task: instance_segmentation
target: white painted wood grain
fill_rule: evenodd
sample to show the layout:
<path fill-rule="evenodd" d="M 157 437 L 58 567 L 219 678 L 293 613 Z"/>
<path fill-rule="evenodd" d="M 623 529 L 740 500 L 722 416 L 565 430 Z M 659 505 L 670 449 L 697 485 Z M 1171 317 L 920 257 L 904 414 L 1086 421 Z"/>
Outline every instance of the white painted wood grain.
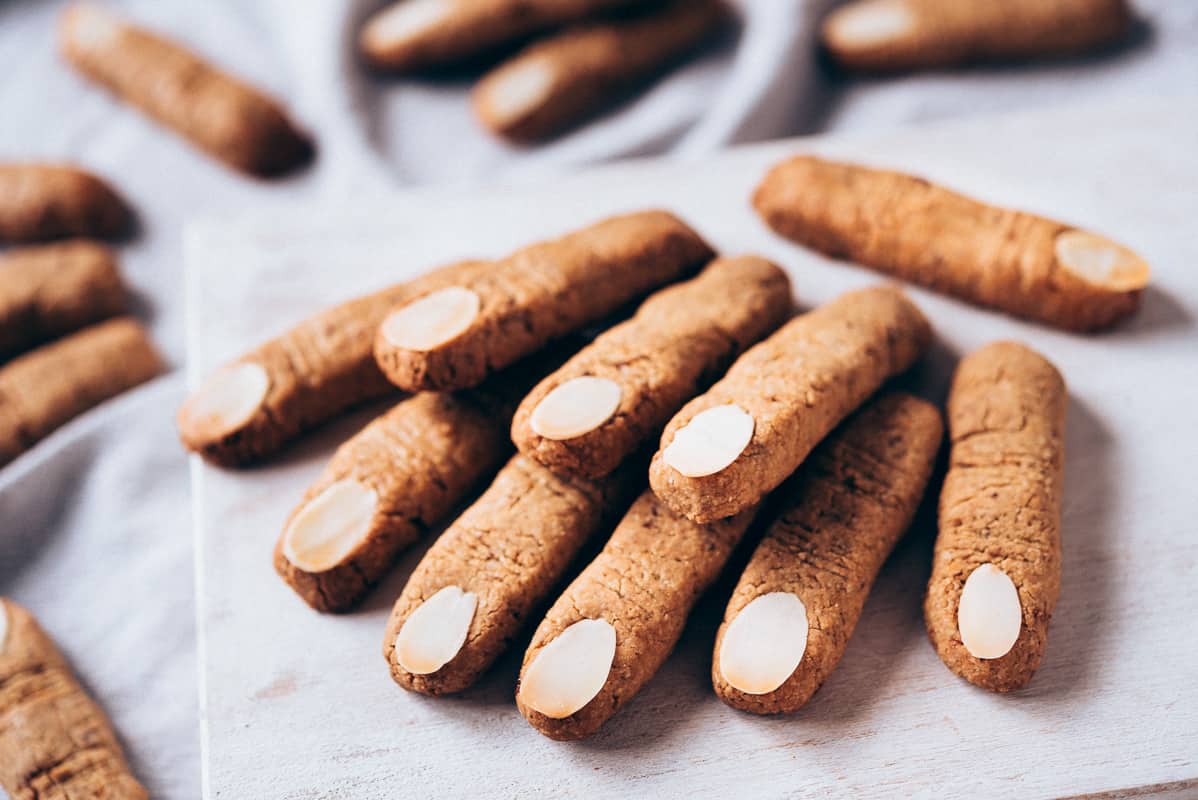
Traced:
<path fill-rule="evenodd" d="M 760 719 L 729 710 L 713 696 L 709 680 L 712 637 L 734 574 L 702 602 L 675 654 L 639 696 L 590 741 L 566 745 L 545 740 L 524 723 L 511 699 L 523 642 L 474 689 L 454 698 L 432 699 L 406 693 L 391 683 L 380 653 L 384 616 L 424 548 L 416 548 L 359 613 L 334 618 L 310 612 L 272 572 L 270 550 L 286 514 L 337 443 L 370 417 L 363 413 L 305 441 L 271 466 L 239 473 L 195 466 L 206 796 L 213 798 L 406 797 L 684 797 L 902 796 L 1041 797 L 1139 791 L 1184 798 L 1198 793 L 1198 640 L 1196 636 L 1198 407 L 1198 103 L 1136 106 L 1024 115 L 852 140 L 811 140 L 746 149 L 697 163 L 645 163 L 613 167 L 547 185 L 400 195 L 388 206 L 266 216 L 196 227 L 187 235 L 193 376 L 337 300 L 463 256 L 492 256 L 616 211 L 663 205 L 680 213 L 726 253 L 760 252 L 790 269 L 801 304 L 813 305 L 879 277 L 814 255 L 770 235 L 749 209 L 748 194 L 767 166 L 791 150 L 811 149 L 917 171 L 974 195 L 1039 211 L 1107 233 L 1146 255 L 1156 272 L 1139 316 L 1115 333 L 1084 338 L 1013 320 L 919 290 L 911 292 L 936 325 L 941 341 L 915 378 L 919 391 L 940 400 L 957 355 L 1000 337 L 1024 339 L 1059 364 L 1069 384 L 1063 586 L 1043 666 L 1028 689 L 1003 697 L 976 690 L 948 673 L 926 640 L 920 608 L 933 534 L 925 517 L 884 569 L 842 663 L 806 709 L 786 719 Z"/>

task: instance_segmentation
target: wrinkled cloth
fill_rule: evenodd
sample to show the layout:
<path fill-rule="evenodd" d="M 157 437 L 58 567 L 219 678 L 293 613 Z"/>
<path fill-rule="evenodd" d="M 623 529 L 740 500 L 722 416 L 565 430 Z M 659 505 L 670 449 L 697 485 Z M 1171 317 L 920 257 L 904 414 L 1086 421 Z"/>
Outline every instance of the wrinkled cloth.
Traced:
<path fill-rule="evenodd" d="M 265 184 L 235 175 L 71 73 L 55 53 L 54 24 L 63 2 L 11 0 L 0 5 L 0 159 L 72 159 L 111 179 L 139 211 L 141 231 L 120 251 L 125 275 L 138 294 L 137 310 L 176 369 L 185 362 L 182 232 L 186 220 L 250 207 L 336 204 L 416 184 L 545 179 L 546 175 L 620 157 L 665 154 L 694 159 L 731 144 L 805 133 L 870 130 L 974 114 L 1106 100 L 1117 115 L 1120 97 L 1190 92 L 1198 69 L 1198 3 L 1152 0 L 1137 3 L 1144 25 L 1130 44 L 1103 54 L 1051 64 L 981 68 L 878 79 L 840 77 L 815 56 L 817 21 L 832 3 L 828 0 L 743 0 L 740 31 L 613 112 L 541 148 L 515 148 L 498 142 L 477 128 L 468 109 L 466 80 L 429 82 L 371 77 L 362 70 L 352 48 L 357 27 L 378 2 L 317 0 L 132 0 L 110 3 L 146 26 L 165 32 L 287 101 L 320 142 L 315 167 L 293 178 Z M 187 460 L 174 435 L 173 413 L 185 394 L 178 370 L 84 415 L 0 472 L 0 594 L 10 595 L 36 613 L 117 725 L 136 773 L 155 797 L 198 797 L 200 768 L 193 554 Z"/>

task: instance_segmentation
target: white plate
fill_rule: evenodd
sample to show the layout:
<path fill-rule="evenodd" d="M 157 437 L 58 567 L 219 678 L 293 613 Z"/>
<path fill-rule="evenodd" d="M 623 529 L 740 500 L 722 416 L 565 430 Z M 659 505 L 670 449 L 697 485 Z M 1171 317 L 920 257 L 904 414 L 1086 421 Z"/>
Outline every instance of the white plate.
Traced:
<path fill-rule="evenodd" d="M 712 638 L 732 576 L 700 605 L 676 652 L 651 683 L 591 741 L 555 744 L 526 726 L 511 698 L 524 640 L 475 688 L 458 697 L 429 700 L 393 685 L 380 652 L 386 612 L 424 548 L 416 548 L 357 614 L 324 617 L 309 610 L 273 572 L 270 552 L 284 518 L 335 446 L 369 417 L 363 413 L 306 440 L 268 467 L 235 473 L 194 464 L 206 797 L 769 797 L 845 793 L 861 796 L 917 795 L 1042 797 L 1149 787 L 1179 796 L 1198 790 L 1198 638 L 1194 633 L 1198 548 L 1194 478 L 1198 454 L 1198 346 L 1194 318 L 1198 294 L 1198 104 L 1146 105 L 1024 115 L 852 140 L 810 140 L 745 149 L 696 163 L 633 163 L 537 186 L 400 195 L 387 204 L 198 225 L 187 236 L 192 377 L 333 302 L 464 256 L 493 256 L 617 211 L 662 206 L 678 212 L 726 253 L 759 251 L 790 269 L 801 304 L 815 304 L 880 278 L 862 269 L 829 261 L 772 236 L 751 212 L 747 197 L 766 167 L 791 150 L 811 149 L 916 171 L 983 198 L 1041 212 L 1102 231 L 1140 251 L 1156 270 L 1139 315 L 1116 332 L 1087 338 L 1026 324 L 919 290 L 911 293 L 939 330 L 940 342 L 916 378 L 923 393 L 940 400 L 955 357 L 997 338 L 1025 339 L 1060 366 L 1069 384 L 1063 586 L 1044 663 L 1029 688 L 1005 697 L 974 689 L 945 670 L 926 639 L 920 610 L 933 533 L 925 519 L 885 567 L 841 665 L 809 705 L 791 718 L 763 719 L 731 711 L 713 696 L 709 679 Z"/>

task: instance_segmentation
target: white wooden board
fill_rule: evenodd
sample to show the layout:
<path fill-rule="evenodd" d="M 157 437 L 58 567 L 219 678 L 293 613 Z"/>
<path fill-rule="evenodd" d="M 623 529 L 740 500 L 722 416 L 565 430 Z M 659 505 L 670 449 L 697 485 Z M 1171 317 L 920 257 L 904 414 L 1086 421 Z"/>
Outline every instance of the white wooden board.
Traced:
<path fill-rule="evenodd" d="M 400 195 L 384 203 L 307 213 L 270 213 L 192 228 L 187 237 L 192 377 L 335 301 L 464 256 L 492 256 L 621 210 L 663 205 L 682 215 L 726 253 L 759 251 L 790 269 L 801 304 L 813 305 L 879 278 L 863 269 L 829 261 L 772 236 L 751 212 L 746 198 L 766 167 L 788 152 L 809 149 L 912 170 L 983 198 L 1035 210 L 1109 233 L 1144 254 L 1157 270 L 1138 317 L 1115 333 L 1085 338 L 1022 323 L 916 289 L 911 292 L 939 330 L 940 342 L 917 378 L 922 392 L 940 400 L 957 356 L 999 337 L 1024 339 L 1059 364 L 1069 383 L 1063 585 L 1045 660 L 1029 689 L 999 697 L 970 687 L 943 668 L 925 637 L 920 607 L 933 538 L 927 519 L 916 527 L 884 569 L 842 663 L 807 708 L 788 718 L 762 719 L 731 711 L 713 696 L 708 679 L 713 635 L 733 574 L 701 604 L 677 650 L 655 679 L 593 740 L 568 745 L 547 741 L 525 724 L 511 700 L 521 652 L 512 652 L 477 687 L 456 698 L 431 699 L 407 693 L 392 684 L 380 653 L 384 616 L 423 550 L 414 549 L 359 613 L 337 617 L 314 614 L 273 573 L 270 553 L 282 521 L 335 446 L 370 417 L 362 413 L 312 437 L 267 467 L 233 473 L 194 464 L 206 797 L 216 798 L 407 797 L 596 797 L 968 796 L 1028 798 L 1140 790 L 1180 797 L 1198 795 L 1198 641 L 1196 637 L 1198 401 L 1198 104 L 1171 102 L 994 119 L 852 140 L 809 140 L 751 148 L 695 163 L 638 163 L 613 167 L 545 185 Z"/>

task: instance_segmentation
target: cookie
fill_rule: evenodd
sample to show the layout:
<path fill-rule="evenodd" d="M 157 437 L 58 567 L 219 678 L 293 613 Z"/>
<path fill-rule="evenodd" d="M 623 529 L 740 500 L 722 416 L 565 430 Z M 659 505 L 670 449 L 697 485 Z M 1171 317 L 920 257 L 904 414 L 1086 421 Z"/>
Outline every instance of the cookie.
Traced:
<path fill-rule="evenodd" d="M 671 653 L 696 602 L 716 578 L 757 512 L 757 508 L 703 526 L 673 512 L 648 490 L 633 505 L 603 549 L 563 593 L 540 624 L 525 655 L 516 700 L 521 712 L 533 727 L 554 740 L 574 740 L 592 735 L 649 681 Z"/>
<path fill-rule="evenodd" d="M 88 78 L 232 168 L 254 176 L 269 177 L 285 173 L 310 161 L 315 150 L 310 138 L 296 127 L 279 103 L 258 90 L 230 76 L 177 43 L 125 22 L 101 6 L 86 2 L 72 5 L 63 15 L 59 31 L 61 52 L 68 62 Z"/>
<path fill-rule="evenodd" d="M 472 103 L 478 120 L 494 134 L 516 142 L 536 142 L 556 135 L 593 116 L 686 57 L 730 21 L 730 13 L 721 0 L 682 0 L 640 14 L 571 29 L 533 44 L 483 77 L 472 92 Z"/>
<path fill-rule="evenodd" d="M 0 360 L 14 356 L 91 324 L 125 313 L 128 307 L 128 293 L 118 271 L 116 256 L 108 247 L 93 241 L 76 240 L 68 242 L 12 250 L 0 257 Z"/>
<path fill-rule="evenodd" d="M 1046 649 L 1049 622 L 1060 591 L 1061 569 L 1060 527 L 1067 391 L 1059 371 L 1040 354 L 1016 342 L 998 342 L 982 348 L 962 360 L 953 377 L 948 402 L 948 423 L 951 442 L 950 463 L 940 498 L 939 529 L 924 610 L 930 639 L 947 668 L 975 685 L 1000 693 L 1020 688 L 1029 683 Z"/>
<path fill-rule="evenodd" d="M 665 211 L 647 211 L 610 218 L 551 241 L 533 244 L 493 264 L 490 269 L 436 291 L 427 292 L 397 305 L 379 326 L 374 355 L 382 371 L 396 386 L 407 391 L 444 391 L 473 387 L 494 372 L 540 349 L 553 340 L 594 323 L 654 289 L 694 271 L 714 255 L 709 246 L 681 220 Z"/>
<path fill-rule="evenodd" d="M 933 405 L 907 394 L 889 392 L 870 402 L 824 441 L 782 491 L 784 508 L 755 550 L 730 599 L 715 644 L 712 669 L 714 691 L 729 706 L 757 714 L 792 713 L 806 704 L 840 662 L 880 568 L 911 522 L 930 477 L 944 432 L 940 414 Z"/>
<path fill-rule="evenodd" d="M 6 464 L 69 421 L 103 402 L 151 379 L 163 372 L 165 364 L 140 324 L 128 317 L 119 317 L 95 325 L 18 357 L 0 369 L 0 465 Z"/>
<path fill-rule="evenodd" d="M 383 652 L 394 680 L 404 688 L 433 696 L 468 689 L 493 664 L 565 576 L 566 571 L 588 541 L 610 529 L 642 484 L 640 469 L 625 467 L 598 481 L 561 478 L 522 455 L 515 455 L 480 498 L 455 521 L 431 547 L 413 573 L 393 609 L 384 635 Z"/>
<path fill-rule="evenodd" d="M 512 425 L 512 439 L 521 452 L 560 474 L 594 478 L 607 474 L 662 428 L 687 400 L 707 388 L 743 350 L 770 333 L 786 319 L 792 307 L 789 280 L 781 269 L 760 257 L 746 256 L 714 260 L 697 278 L 659 291 L 644 302 L 632 318 L 611 328 L 536 386 L 520 405 Z"/>
<path fill-rule="evenodd" d="M 27 609 L 0 596 L 0 785 L 13 800 L 100 798 L 115 800 L 145 800 L 148 794 L 131 772 L 111 724 L 102 709 L 92 700 L 73 675 L 61 653 Z"/>
<path fill-rule="evenodd" d="M 987 205 L 921 179 L 900 173 L 800 156 L 775 166 L 756 190 L 753 203 L 764 220 L 781 235 L 830 256 L 845 259 L 981 306 L 1074 331 L 1089 331 L 1107 327 L 1134 313 L 1149 279 L 1149 266 L 1130 250 L 1106 238 L 1042 217 Z"/>
<path fill-rule="evenodd" d="M 973 0 L 858 0 L 836 8 L 822 25 L 822 43 L 834 61 L 850 69 L 879 73 L 928 68 L 957 66 L 970 63 L 1077 55 L 1123 40 L 1131 30 L 1132 16 L 1126 0 L 1004 0 L 998 3 Z"/>
<path fill-rule="evenodd" d="M 21 163 L 0 163 L 0 243 L 25 243 L 68 237 L 118 238 L 127 234 L 133 226 L 133 212 L 112 186 L 96 175 L 66 164 L 25 162 Z"/>
<path fill-rule="evenodd" d="M 672 509 L 700 523 L 738 514 L 755 504 L 796 470 L 818 442 L 887 380 L 910 367 L 931 344 L 931 328 L 919 309 L 894 287 L 878 287 L 850 292 L 786 324 L 769 338 L 747 351 L 709 391 L 687 403 L 666 427 L 650 468 L 651 488 Z"/>

